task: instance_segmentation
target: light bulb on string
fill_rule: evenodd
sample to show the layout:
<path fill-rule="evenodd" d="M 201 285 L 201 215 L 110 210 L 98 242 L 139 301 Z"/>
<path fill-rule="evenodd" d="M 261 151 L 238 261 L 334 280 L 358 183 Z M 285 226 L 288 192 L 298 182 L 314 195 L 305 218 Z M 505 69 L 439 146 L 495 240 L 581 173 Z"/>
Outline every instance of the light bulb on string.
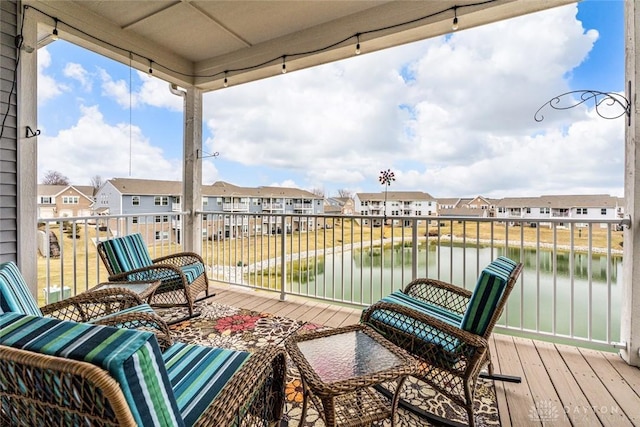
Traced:
<path fill-rule="evenodd" d="M 58 19 L 54 17 L 54 21 L 55 23 L 51 38 L 55 41 L 59 39 L 57 26 L 58 24 Z"/>
<path fill-rule="evenodd" d="M 357 40 L 356 48 L 355 53 L 357 55 L 359 55 L 361 53 L 360 44 L 360 34 L 356 34 Z"/>
<path fill-rule="evenodd" d="M 282 74 L 286 74 L 287 73 L 286 62 L 286 56 L 283 56 L 282 59 Z"/>
<path fill-rule="evenodd" d="M 224 78 L 223 85 L 226 89 L 228 87 L 228 83 L 227 72 L 225 72 L 225 76 Z"/>
<path fill-rule="evenodd" d="M 148 75 L 151 76 L 152 76 L 153 72 L 153 67 L 152 69 L 153 63 L 153 61 L 151 60 L 149 60 L 149 64 Z"/>
<path fill-rule="evenodd" d="M 457 6 L 455 6 L 454 9 L 454 16 L 452 26 L 452 30 L 454 30 L 454 31 L 458 29 L 458 23 L 457 10 Z"/>

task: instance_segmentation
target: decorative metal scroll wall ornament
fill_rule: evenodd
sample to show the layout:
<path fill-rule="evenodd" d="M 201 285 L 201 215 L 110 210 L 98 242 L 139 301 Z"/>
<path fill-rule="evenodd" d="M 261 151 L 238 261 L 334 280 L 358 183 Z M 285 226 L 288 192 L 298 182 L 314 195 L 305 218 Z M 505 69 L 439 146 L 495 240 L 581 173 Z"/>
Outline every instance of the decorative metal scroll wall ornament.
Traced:
<path fill-rule="evenodd" d="M 607 119 L 616 119 L 626 114 L 629 127 L 631 124 L 631 102 L 624 96 L 618 93 L 612 92 L 603 92 L 595 90 L 577 90 L 564 93 L 553 98 L 541 106 L 534 115 L 534 118 L 538 123 L 545 119 L 541 112 L 547 105 L 556 110 L 565 110 L 579 106 L 579 105 L 593 101 L 596 113 L 601 117 Z M 631 83 L 629 80 L 628 85 L 628 93 L 631 94 Z M 580 94 L 577 100 L 573 95 Z M 621 113 L 617 114 L 620 109 Z"/>

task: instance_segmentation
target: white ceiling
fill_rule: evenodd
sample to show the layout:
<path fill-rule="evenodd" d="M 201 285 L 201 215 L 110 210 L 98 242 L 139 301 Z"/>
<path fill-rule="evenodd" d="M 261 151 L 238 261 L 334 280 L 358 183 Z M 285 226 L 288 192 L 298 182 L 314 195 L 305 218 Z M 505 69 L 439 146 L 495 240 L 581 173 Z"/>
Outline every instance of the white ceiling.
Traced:
<path fill-rule="evenodd" d="M 131 60 L 133 67 L 146 71 L 151 66 L 155 75 L 182 86 L 195 85 L 206 91 L 221 89 L 226 74 L 231 85 L 271 76 L 281 72 L 284 55 L 288 72 L 354 56 L 357 39 L 356 34 L 360 34 L 361 51 L 365 53 L 451 32 L 455 6 L 460 30 L 573 2 L 575 0 L 427 0 L 419 1 L 319 0 L 293 1 L 134 0 L 124 1 L 64 0 L 53 1 L 24 0 L 39 21 L 38 38 L 40 45 L 48 43 L 57 17 L 59 37 L 127 64 Z"/>

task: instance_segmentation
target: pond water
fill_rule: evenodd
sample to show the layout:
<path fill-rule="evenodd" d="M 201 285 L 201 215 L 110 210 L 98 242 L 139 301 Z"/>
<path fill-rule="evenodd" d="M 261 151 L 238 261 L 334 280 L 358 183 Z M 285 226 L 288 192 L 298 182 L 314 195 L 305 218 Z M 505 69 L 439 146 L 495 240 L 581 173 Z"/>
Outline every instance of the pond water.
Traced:
<path fill-rule="evenodd" d="M 612 257 L 608 266 L 606 254 L 592 254 L 590 268 L 587 254 L 573 254 L 573 264 L 569 252 L 554 253 L 550 250 L 524 249 L 521 255 L 521 248 L 509 248 L 506 254 L 504 248 L 483 248 L 447 246 L 423 245 L 419 247 L 418 257 L 417 276 L 435 278 L 473 289 L 480 270 L 498 256 L 505 255 L 514 260 L 523 260 L 524 270 L 511 295 L 501 322 L 512 327 L 547 333 L 585 338 L 589 338 L 589 319 L 591 319 L 591 338 L 598 340 L 607 340 L 607 330 L 610 329 L 609 341 L 617 341 L 619 336 L 620 287 L 617 279 L 622 277 L 622 257 Z M 411 279 L 411 248 L 384 249 L 376 248 L 359 251 L 349 251 L 326 257 L 315 273 L 290 285 L 294 291 L 334 299 L 361 304 L 369 304 L 397 289 L 402 289 Z M 606 319 L 613 319 L 609 325 Z"/>

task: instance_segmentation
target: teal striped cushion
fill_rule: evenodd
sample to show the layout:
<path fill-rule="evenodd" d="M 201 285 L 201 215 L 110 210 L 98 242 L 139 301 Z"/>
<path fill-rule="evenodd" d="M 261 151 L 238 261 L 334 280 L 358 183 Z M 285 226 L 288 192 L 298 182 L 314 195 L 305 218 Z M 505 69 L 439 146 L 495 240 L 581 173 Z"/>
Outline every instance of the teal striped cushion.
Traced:
<path fill-rule="evenodd" d="M 228 381 L 250 356 L 250 353 L 225 349 L 206 347 L 181 343 L 176 343 L 166 350 L 163 355 L 167 371 L 175 394 L 178 407 L 186 425 L 190 426 L 194 424 Z"/>
<path fill-rule="evenodd" d="M 416 310 L 430 315 L 454 326 L 459 326 L 462 320 L 462 316 L 458 314 L 445 309 L 439 306 L 431 304 L 408 295 L 401 291 L 396 291 L 391 294 L 381 299 L 381 301 L 403 305 Z"/>
<path fill-rule="evenodd" d="M 157 341 L 152 333 L 140 331 L 87 324 L 13 313 L 0 314 L 0 344 L 33 352 L 88 362 L 107 370 L 120 385 L 136 423 L 141 426 L 183 426 L 171 386 Z"/>
<path fill-rule="evenodd" d="M 137 233 L 101 242 L 102 247 L 103 247 L 107 258 L 115 274 L 117 274 L 152 265 L 153 263 L 145 244 L 140 233 Z"/>
<path fill-rule="evenodd" d="M 188 283 L 193 283 L 204 271 L 204 265 L 200 263 L 195 263 L 197 264 L 192 264 L 180 267 L 183 273 L 184 273 L 187 279 Z"/>
<path fill-rule="evenodd" d="M 472 295 L 469 301 L 465 314 L 460 325 L 461 329 L 480 335 L 484 335 L 499 301 L 503 293 L 510 275 L 513 271 L 517 264 L 505 257 L 500 257 L 491 263 L 482 271 Z"/>
<path fill-rule="evenodd" d="M 0 312 L 12 312 L 37 316 L 42 316 L 42 313 L 15 263 L 10 262 L 0 264 Z"/>
<path fill-rule="evenodd" d="M 423 341 L 441 346 L 446 351 L 453 352 L 459 347 L 459 341 L 447 335 L 442 339 L 442 332 L 427 325 L 419 329 L 414 328 L 412 320 L 406 316 L 401 315 L 397 316 L 388 316 L 381 310 L 376 310 L 371 315 L 371 319 L 394 328 L 398 330 L 414 336 Z M 400 291 L 396 291 L 380 300 L 384 302 L 405 306 L 429 315 L 453 326 L 458 327 L 463 317 L 447 310 L 443 308 L 412 297 Z"/>

